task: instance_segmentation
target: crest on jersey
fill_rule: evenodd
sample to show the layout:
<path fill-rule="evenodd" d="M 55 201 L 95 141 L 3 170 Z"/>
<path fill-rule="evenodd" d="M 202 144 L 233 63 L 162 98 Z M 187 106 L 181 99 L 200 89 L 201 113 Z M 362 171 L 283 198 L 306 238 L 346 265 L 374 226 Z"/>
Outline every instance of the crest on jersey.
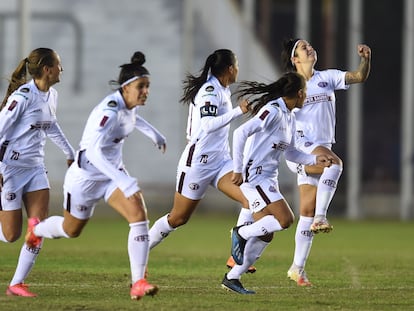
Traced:
<path fill-rule="evenodd" d="M 205 91 L 210 92 L 214 91 L 214 87 L 211 85 L 210 85 L 206 87 L 205 90 Z"/>
<path fill-rule="evenodd" d="M 322 81 L 318 83 L 318 86 L 322 88 L 323 88 L 327 87 L 328 83 L 329 82 L 326 82 Z"/>

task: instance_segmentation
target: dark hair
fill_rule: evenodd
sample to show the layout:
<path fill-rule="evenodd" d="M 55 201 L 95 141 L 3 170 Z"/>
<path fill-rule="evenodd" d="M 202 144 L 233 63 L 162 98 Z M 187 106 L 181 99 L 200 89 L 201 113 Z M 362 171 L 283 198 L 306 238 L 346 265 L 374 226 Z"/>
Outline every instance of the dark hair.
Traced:
<path fill-rule="evenodd" d="M 56 52 L 49 48 L 37 48 L 30 53 L 29 56 L 19 62 L 11 77 L 7 91 L 2 103 L 0 110 L 6 105 L 8 97 L 16 90 L 22 85 L 28 82 L 27 76 L 28 74 L 33 78 L 40 78 L 42 75 L 42 70 L 43 66 L 53 67 L 56 60 Z"/>
<path fill-rule="evenodd" d="M 292 50 L 294 47 L 297 41 L 302 40 L 298 38 L 294 38 L 296 39 L 287 39 L 283 40 L 282 45 L 281 59 L 282 67 L 285 72 L 294 71 L 296 71 L 296 67 L 292 64 L 291 58 Z"/>
<path fill-rule="evenodd" d="M 240 82 L 238 90 L 235 93 L 239 99 L 245 95 L 249 101 L 252 108 L 250 113 L 254 115 L 267 103 L 280 97 L 295 97 L 300 89 L 304 89 L 306 86 L 306 82 L 303 76 L 295 72 L 288 72 L 276 81 L 270 84 L 261 83 L 252 81 L 244 81 Z"/>
<path fill-rule="evenodd" d="M 146 62 L 145 56 L 142 52 L 138 51 L 136 52 L 135 52 L 131 58 L 131 62 L 120 66 L 121 70 L 119 74 L 118 80 L 116 82 L 120 85 L 121 85 L 126 81 L 134 77 L 135 76 L 149 75 L 149 71 L 142 65 Z M 110 81 L 113 82 L 115 81 Z"/>
<path fill-rule="evenodd" d="M 223 75 L 229 67 L 236 63 L 236 56 L 231 50 L 227 49 L 218 49 L 208 56 L 206 60 L 205 64 L 199 76 L 194 76 L 190 74 L 186 74 L 186 79 L 183 81 L 184 89 L 180 102 L 189 104 L 194 101 L 195 96 L 203 84 L 207 81 L 209 73 L 215 77 L 219 77 Z"/>

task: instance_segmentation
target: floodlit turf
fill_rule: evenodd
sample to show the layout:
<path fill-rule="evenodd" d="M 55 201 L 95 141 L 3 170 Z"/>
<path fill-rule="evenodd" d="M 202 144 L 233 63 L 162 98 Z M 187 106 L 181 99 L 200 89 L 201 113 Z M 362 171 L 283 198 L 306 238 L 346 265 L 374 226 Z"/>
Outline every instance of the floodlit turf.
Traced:
<path fill-rule="evenodd" d="M 315 237 L 310 258 L 307 264 L 308 277 L 315 285 L 311 288 L 299 288 L 285 276 L 292 260 L 294 227 L 278 234 L 256 265 L 258 271 L 254 274 L 246 274 L 241 278 L 245 287 L 257 291 L 256 295 L 241 295 L 225 291 L 219 287 L 224 274 L 227 270 L 225 266 L 230 250 L 230 229 L 236 220 L 236 216 L 210 216 L 196 213 L 187 225 L 173 233 L 150 253 L 149 281 L 160 286 L 159 294 L 154 297 L 145 297 L 139 301 L 131 301 L 129 297 L 129 267 L 126 245 L 128 227 L 124 220 L 117 218 L 113 220 L 93 218 L 78 239 L 47 240 L 32 273 L 26 281 L 40 297 L 33 298 L 7 297 L 5 290 L 14 270 L 22 239 L 12 244 L 0 243 L 0 311 L 19 310 L 165 310 L 232 310 L 236 311 L 253 310 L 414 310 L 414 246 L 413 242 L 414 224 L 388 221 L 349 222 L 337 219 L 330 219 L 335 228 L 331 234 L 320 234 Z"/>

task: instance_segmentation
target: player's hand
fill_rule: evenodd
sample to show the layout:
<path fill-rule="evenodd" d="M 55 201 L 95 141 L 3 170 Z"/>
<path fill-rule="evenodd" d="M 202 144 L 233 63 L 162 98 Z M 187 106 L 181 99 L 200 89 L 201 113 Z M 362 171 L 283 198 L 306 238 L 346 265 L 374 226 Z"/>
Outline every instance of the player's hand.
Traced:
<path fill-rule="evenodd" d="M 371 48 L 364 44 L 359 44 L 357 47 L 358 54 L 361 58 L 370 59 L 371 57 Z"/>
<path fill-rule="evenodd" d="M 317 155 L 317 165 L 321 166 L 322 167 L 330 167 L 332 164 L 334 160 L 335 159 L 331 156 L 327 154 Z"/>
<path fill-rule="evenodd" d="M 243 113 L 247 113 L 249 110 L 250 102 L 249 104 L 248 100 L 244 99 L 240 102 L 239 106 L 241 109 Z"/>
<path fill-rule="evenodd" d="M 161 145 L 158 145 L 158 149 L 161 150 L 162 153 L 165 153 L 166 151 L 166 144 L 165 143 Z"/>
<path fill-rule="evenodd" d="M 240 186 L 243 182 L 243 178 L 241 173 L 234 173 L 233 171 L 231 179 L 232 183 L 237 185 Z"/>

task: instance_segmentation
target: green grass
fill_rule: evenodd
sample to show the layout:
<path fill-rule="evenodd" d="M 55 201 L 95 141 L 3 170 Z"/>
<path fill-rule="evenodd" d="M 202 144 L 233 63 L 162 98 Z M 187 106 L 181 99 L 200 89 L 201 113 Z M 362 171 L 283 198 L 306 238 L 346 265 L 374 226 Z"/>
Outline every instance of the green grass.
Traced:
<path fill-rule="evenodd" d="M 237 217 L 219 215 L 213 216 L 196 213 L 187 225 L 174 232 L 150 253 L 149 281 L 159 285 L 159 294 L 153 298 L 145 297 L 139 301 L 131 301 L 129 297 L 129 265 L 126 247 L 128 227 L 125 221 L 119 218 L 113 220 L 93 218 L 81 236 L 76 239 L 46 240 L 41 254 L 27 282 L 39 296 L 35 299 L 5 296 L 5 289 L 14 271 L 22 240 L 12 244 L 0 243 L 0 311 L 15 310 L 183 310 L 345 310 L 414 310 L 414 251 L 413 242 L 414 224 L 394 221 L 373 221 L 355 222 L 333 219 L 334 231 L 330 234 L 321 234 L 315 237 L 311 254 L 307 264 L 308 276 L 315 285 L 311 288 L 300 288 L 286 278 L 286 272 L 292 261 L 294 228 L 278 233 L 273 241 L 256 264 L 258 271 L 254 274 L 243 275 L 242 280 L 245 287 L 257 291 L 256 295 L 240 295 L 224 291 L 219 285 L 226 270 L 225 263 L 229 254 L 229 231 Z"/>

